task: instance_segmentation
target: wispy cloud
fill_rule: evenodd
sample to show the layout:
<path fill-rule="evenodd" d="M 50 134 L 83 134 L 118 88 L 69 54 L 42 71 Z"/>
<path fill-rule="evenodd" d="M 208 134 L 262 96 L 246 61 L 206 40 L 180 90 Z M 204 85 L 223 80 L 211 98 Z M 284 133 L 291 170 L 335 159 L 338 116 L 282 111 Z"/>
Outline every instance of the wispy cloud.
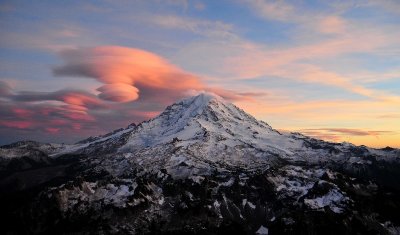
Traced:
<path fill-rule="evenodd" d="M 322 133 L 326 132 L 333 133 L 337 135 L 341 135 L 360 136 L 372 136 L 377 137 L 382 134 L 396 134 L 396 132 L 392 131 L 382 130 L 378 130 L 368 131 L 364 129 L 343 128 L 316 128 L 314 129 L 302 129 L 301 132 L 306 133 Z"/>
<path fill-rule="evenodd" d="M 192 55 L 197 54 L 201 56 L 209 55 L 209 60 L 196 61 L 197 65 L 209 69 L 217 77 L 243 79 L 266 79 L 273 77 L 338 88 L 369 98 L 399 102 L 399 96 L 374 89 L 365 85 L 368 81 L 397 77 L 398 73 L 388 71 L 377 75 L 370 71 L 357 71 L 355 67 L 351 73 L 334 70 L 320 62 L 328 60 L 333 61 L 338 60 L 361 53 L 378 57 L 383 51 L 390 51 L 399 46 L 397 39 L 400 35 L 396 32 L 394 24 L 383 27 L 381 25 L 346 19 L 340 15 L 341 11 L 334 8 L 323 11 L 307 10 L 303 12 L 304 6 L 294 5 L 293 2 L 277 1 L 250 0 L 241 2 L 268 20 L 272 19 L 291 23 L 297 25 L 296 29 L 290 32 L 295 42 L 288 45 L 271 46 L 241 38 L 237 34 L 234 39 L 222 43 L 210 40 L 202 42 L 197 42 L 187 47 L 183 48 L 181 54 Z"/>
<path fill-rule="evenodd" d="M 328 141 L 340 142 L 341 141 L 349 141 L 354 140 L 358 138 L 364 138 L 364 144 L 365 142 L 365 138 L 371 138 L 371 137 L 377 141 L 383 136 L 385 137 L 390 136 L 395 136 L 399 133 L 395 131 L 383 130 L 368 130 L 367 128 L 363 129 L 345 128 L 317 128 L 313 129 L 301 129 L 297 131 L 314 138 L 321 139 Z"/>
<path fill-rule="evenodd" d="M 228 24 L 221 21 L 215 21 L 185 17 L 174 15 L 144 15 L 141 19 L 147 22 L 149 22 L 168 29 L 175 29 L 187 31 L 204 36 L 209 37 L 225 38 L 230 37 L 235 37 L 233 28 L 234 28 L 232 24 Z"/>
<path fill-rule="evenodd" d="M 247 5 L 248 5 L 257 12 L 260 16 L 270 20 L 288 21 L 292 21 L 297 19 L 301 16 L 300 14 L 296 14 L 294 6 L 284 1 L 279 1 L 259 0 L 244 0 L 243 2 Z"/>
<path fill-rule="evenodd" d="M 400 120 L 400 114 L 395 113 L 391 113 L 391 114 L 378 115 L 377 118 L 380 119 L 396 119 Z"/>

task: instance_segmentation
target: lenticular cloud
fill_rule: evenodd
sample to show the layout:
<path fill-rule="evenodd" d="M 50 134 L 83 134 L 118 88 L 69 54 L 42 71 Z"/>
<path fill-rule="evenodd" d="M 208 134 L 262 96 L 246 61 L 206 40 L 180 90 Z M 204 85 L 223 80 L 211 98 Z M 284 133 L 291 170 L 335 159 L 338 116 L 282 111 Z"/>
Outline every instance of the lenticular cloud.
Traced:
<path fill-rule="evenodd" d="M 58 66 L 53 69 L 54 74 L 58 76 L 73 76 L 93 78 L 105 84 L 97 89 L 100 93 L 99 98 L 110 101 L 119 102 L 124 102 L 133 101 L 139 98 L 140 90 L 144 89 L 148 92 L 164 89 L 171 91 L 181 92 L 190 89 L 201 89 L 203 86 L 197 77 L 181 70 L 164 59 L 159 56 L 149 52 L 138 49 L 115 46 L 103 46 L 101 47 L 75 49 L 63 51 L 60 55 L 64 61 L 63 65 Z"/>
<path fill-rule="evenodd" d="M 121 83 L 117 83 L 113 84 L 107 84 L 98 88 L 97 91 L 102 92 L 99 94 L 99 98 L 106 100 L 117 102 L 125 102 L 132 101 L 138 99 L 139 95 L 138 93 L 139 91 L 136 87 L 129 85 Z"/>

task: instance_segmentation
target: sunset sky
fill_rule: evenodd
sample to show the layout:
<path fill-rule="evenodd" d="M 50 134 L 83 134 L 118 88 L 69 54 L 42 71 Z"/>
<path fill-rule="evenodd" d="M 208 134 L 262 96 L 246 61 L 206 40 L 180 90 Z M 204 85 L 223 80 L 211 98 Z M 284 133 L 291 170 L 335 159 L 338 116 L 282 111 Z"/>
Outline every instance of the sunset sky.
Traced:
<path fill-rule="evenodd" d="M 123 0 L 94 1 L 0 1 L 0 145 L 27 139 L 48 142 L 72 143 L 92 135 L 97 135 L 154 117 L 168 105 L 197 91 L 210 91 L 222 96 L 259 119 L 282 131 L 294 131 L 333 142 L 349 141 L 355 144 L 376 147 L 400 147 L 400 0 L 290 1 L 244 0 Z"/>

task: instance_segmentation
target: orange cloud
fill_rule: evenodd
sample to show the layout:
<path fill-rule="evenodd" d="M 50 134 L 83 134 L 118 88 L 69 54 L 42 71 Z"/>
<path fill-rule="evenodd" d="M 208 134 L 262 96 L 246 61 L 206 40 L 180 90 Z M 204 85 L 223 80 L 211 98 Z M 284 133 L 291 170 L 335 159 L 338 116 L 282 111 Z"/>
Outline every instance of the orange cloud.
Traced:
<path fill-rule="evenodd" d="M 366 145 L 372 147 L 377 147 L 379 148 L 388 146 L 399 147 L 399 133 L 395 131 L 383 130 L 368 130 L 364 128 L 360 129 L 350 128 L 317 128 L 313 129 L 305 129 L 295 130 L 312 137 L 329 141 L 340 142 L 346 141 L 355 144 L 361 145 Z"/>
<path fill-rule="evenodd" d="M 139 91 L 136 87 L 129 85 L 121 83 L 116 83 L 114 84 L 107 84 L 98 88 L 97 91 L 101 92 L 99 95 L 100 98 L 106 100 L 118 102 L 125 102 L 132 101 L 138 99 L 139 95 Z"/>
<path fill-rule="evenodd" d="M 84 106 L 82 107 L 89 106 L 101 106 L 101 102 L 94 96 L 80 92 L 70 91 L 71 92 L 66 92 L 62 94 L 60 94 L 60 101 L 62 101 L 72 106 Z"/>
<path fill-rule="evenodd" d="M 391 102 L 384 100 L 376 100 L 372 99 L 362 100 L 334 100 L 304 101 L 294 100 L 290 97 L 278 96 L 272 93 L 267 97 L 252 103 L 240 101 L 236 103 L 246 111 L 265 121 L 275 128 L 293 131 L 300 132 L 313 137 L 333 141 L 345 141 L 353 143 L 376 147 L 383 147 L 387 146 L 400 147 L 400 126 L 398 121 L 400 116 L 398 106 Z M 305 127 L 311 128 L 313 129 L 305 129 Z"/>
<path fill-rule="evenodd" d="M 396 132 L 390 131 L 380 131 L 382 130 L 375 131 L 377 130 L 371 131 L 367 131 L 363 129 L 345 128 L 316 128 L 314 129 L 306 129 L 300 130 L 304 133 L 322 134 L 327 132 L 330 133 L 334 133 L 337 135 L 341 135 L 360 136 L 374 136 L 376 137 L 382 134 L 394 133 Z"/>
<path fill-rule="evenodd" d="M 0 82 L 0 130 L 5 134 L 9 131 L 16 133 L 13 137 L 38 139 L 38 137 L 43 141 L 63 141 L 79 140 L 83 136 L 96 135 L 131 124 L 133 122 L 138 123 L 153 117 L 160 113 L 166 106 L 186 96 L 189 90 L 203 91 L 212 91 L 229 100 L 244 100 L 251 101 L 252 97 L 265 95 L 260 92 L 237 92 L 215 87 L 207 87 L 201 82 L 201 78 L 188 73 L 169 63 L 164 59 L 154 54 L 137 49 L 112 47 L 89 48 L 78 50 L 64 51 L 65 64 L 54 69 L 56 75 L 90 77 L 104 84 L 96 89 L 99 93 L 97 96 L 88 91 L 73 89 L 66 89 L 48 92 L 26 91 L 15 91 L 6 82 Z M 7 135 L 0 135 L 1 139 L 7 139 Z"/>
<path fill-rule="evenodd" d="M 375 118 L 384 119 L 400 119 L 400 114 L 397 114 L 394 113 L 390 114 L 379 115 Z"/>
<path fill-rule="evenodd" d="M 141 89 L 154 90 L 161 89 L 165 89 L 178 92 L 182 92 L 189 89 L 202 89 L 203 86 L 198 77 L 185 72 L 159 56 L 149 52 L 138 49 L 115 46 L 101 46 L 103 47 L 88 48 L 69 50 L 64 51 L 61 55 L 66 64 L 54 68 L 54 74 L 58 76 L 73 76 L 93 78 L 107 85 L 105 85 L 97 89 L 100 92 L 99 97 L 105 100 L 117 102 L 122 102 L 133 101 L 138 99 Z"/>
<path fill-rule="evenodd" d="M 100 82 L 105 84 L 97 89 L 99 98 L 107 101 L 122 102 L 138 101 L 141 99 L 147 101 L 159 102 L 167 104 L 185 96 L 186 92 L 192 90 L 202 90 L 214 92 L 223 97 L 230 100 L 250 99 L 253 95 L 257 96 L 258 94 L 236 92 L 216 87 L 209 87 L 204 85 L 200 77 L 187 72 L 170 63 L 165 59 L 153 53 L 138 49 L 116 46 L 100 46 L 102 47 L 72 49 L 63 51 L 60 56 L 64 59 L 64 64 L 54 68 L 53 71 L 56 76 L 65 76 L 86 77 L 95 79 Z M 73 105 L 80 105 L 77 101 L 64 99 L 63 101 Z M 85 99 L 85 103 L 91 102 L 91 100 Z"/>

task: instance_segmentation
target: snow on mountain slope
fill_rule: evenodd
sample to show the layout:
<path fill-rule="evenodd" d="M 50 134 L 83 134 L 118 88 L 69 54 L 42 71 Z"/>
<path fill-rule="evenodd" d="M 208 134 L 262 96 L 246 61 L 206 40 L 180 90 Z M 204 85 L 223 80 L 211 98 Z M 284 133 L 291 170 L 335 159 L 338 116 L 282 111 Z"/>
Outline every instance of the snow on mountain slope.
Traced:
<path fill-rule="evenodd" d="M 4 221 L 27 223 L 17 227 L 28 234 L 32 231 L 61 233 L 89 231 L 88 233 L 119 233 L 130 234 L 179 233 L 230 234 L 234 231 L 243 234 L 265 233 L 276 234 L 295 234 L 299 233 L 318 234 L 330 231 L 334 234 L 346 232 L 394 234 L 400 230 L 398 217 L 400 188 L 400 153 L 398 149 L 387 148 L 379 150 L 345 143 L 331 143 L 311 138 L 298 133 L 282 134 L 214 94 L 204 93 L 180 101 L 168 107 L 158 116 L 150 120 L 100 136 L 91 137 L 72 145 L 59 145 L 24 142 L 0 147 L 0 153 L 9 158 L 0 167 L 0 193 L 0 206 L 6 208 Z M 21 209 L 19 197 L 27 196 L 27 210 Z M 82 221 L 87 221 L 89 226 L 82 228 Z"/>
<path fill-rule="evenodd" d="M 369 164 L 363 157 L 372 155 L 377 160 L 398 161 L 400 157 L 400 151 L 396 149 L 381 150 L 355 146 L 349 143 L 337 144 L 310 138 L 298 133 L 283 134 L 273 129 L 263 121 L 259 121 L 239 108 L 213 93 L 202 93 L 196 96 L 187 98 L 168 107 L 158 116 L 148 121 L 142 122 L 138 126 L 131 124 L 126 128 L 122 128 L 102 136 L 92 137 L 72 145 L 42 144 L 30 145 L 25 148 L 19 146 L 0 148 L 0 155 L 14 156 L 20 156 L 21 149 L 27 149 L 31 148 L 42 151 L 52 157 L 73 153 L 88 153 L 97 154 L 109 153 L 134 154 L 159 151 L 170 146 L 188 151 L 206 161 L 224 161 L 230 164 L 243 164 L 264 163 L 277 158 L 293 161 L 317 164 L 331 162 L 331 161 Z"/>
<path fill-rule="evenodd" d="M 52 144 L 46 143 L 47 144 L 40 143 L 33 141 L 22 141 L 9 145 L 1 146 L 0 151 L 0 158 L 11 158 L 27 156 L 31 155 L 33 150 L 38 154 L 40 153 L 45 154 L 49 154 L 56 153 L 65 148 L 65 144 L 58 144 L 50 143 Z"/>
<path fill-rule="evenodd" d="M 257 150 L 261 155 L 261 152 L 282 156 L 289 156 L 293 155 L 293 150 L 301 147 L 302 141 L 289 138 L 272 129 L 270 126 L 263 122 L 258 121 L 254 118 L 235 106 L 214 95 L 204 93 L 194 97 L 189 98 L 170 106 L 159 116 L 147 122 L 141 124 L 130 134 L 126 144 L 120 147 L 119 151 L 126 153 L 134 153 L 139 150 L 172 143 L 179 148 L 188 149 L 199 152 L 204 158 L 218 158 L 222 152 L 239 148 Z M 235 156 L 231 155 L 229 160 L 233 160 Z M 236 156 L 241 158 L 247 159 L 243 156 Z"/>
<path fill-rule="evenodd" d="M 316 164 L 334 162 L 350 162 L 355 160 L 359 163 L 369 163 L 362 157 L 375 155 L 378 160 L 399 160 L 400 151 L 384 151 L 355 146 L 347 143 L 341 144 L 336 144 L 310 138 L 297 133 L 282 134 L 272 128 L 263 121 L 259 121 L 236 106 L 211 93 L 202 93 L 196 96 L 187 98 L 168 107 L 165 111 L 155 118 L 135 126 L 128 127 L 91 141 L 80 143 L 65 149 L 62 153 L 78 151 L 95 153 L 103 151 L 129 154 L 137 156 L 143 155 L 157 157 L 159 152 L 164 151 L 163 157 L 172 156 L 167 150 L 170 145 L 182 153 L 186 151 L 190 156 L 185 159 L 193 159 L 193 155 L 202 161 L 221 162 L 228 164 L 251 165 L 268 163 L 277 158 L 286 160 Z"/>
<path fill-rule="evenodd" d="M 299 143 L 291 143 L 279 133 L 271 128 L 268 124 L 258 121 L 254 118 L 232 104 L 213 94 L 204 93 L 197 96 L 186 99 L 170 106 L 158 117 L 148 122 L 141 124 L 130 137 L 127 144 L 123 149 L 133 149 L 144 146 L 149 147 L 170 142 L 176 138 L 180 141 L 179 146 L 188 146 L 202 141 L 223 144 L 231 147 L 245 143 L 250 144 L 257 148 L 265 149 L 269 148 L 274 149 L 278 152 L 286 154 L 293 154 L 290 150 L 293 144 L 298 146 Z"/>
<path fill-rule="evenodd" d="M 100 150 L 94 146 L 101 146 L 107 148 L 113 152 L 114 144 L 115 140 L 117 142 L 126 134 L 131 132 L 135 129 L 136 125 L 132 124 L 127 127 L 128 128 L 123 128 L 119 129 L 107 134 L 94 137 L 90 137 L 86 139 L 71 145 L 66 145 L 58 151 L 52 153 L 50 156 L 55 157 L 60 156 L 64 154 L 76 153 L 88 151 L 96 152 L 96 150 Z M 110 144 L 112 146 L 106 146 Z M 90 149 L 94 148 L 94 150 Z"/>

